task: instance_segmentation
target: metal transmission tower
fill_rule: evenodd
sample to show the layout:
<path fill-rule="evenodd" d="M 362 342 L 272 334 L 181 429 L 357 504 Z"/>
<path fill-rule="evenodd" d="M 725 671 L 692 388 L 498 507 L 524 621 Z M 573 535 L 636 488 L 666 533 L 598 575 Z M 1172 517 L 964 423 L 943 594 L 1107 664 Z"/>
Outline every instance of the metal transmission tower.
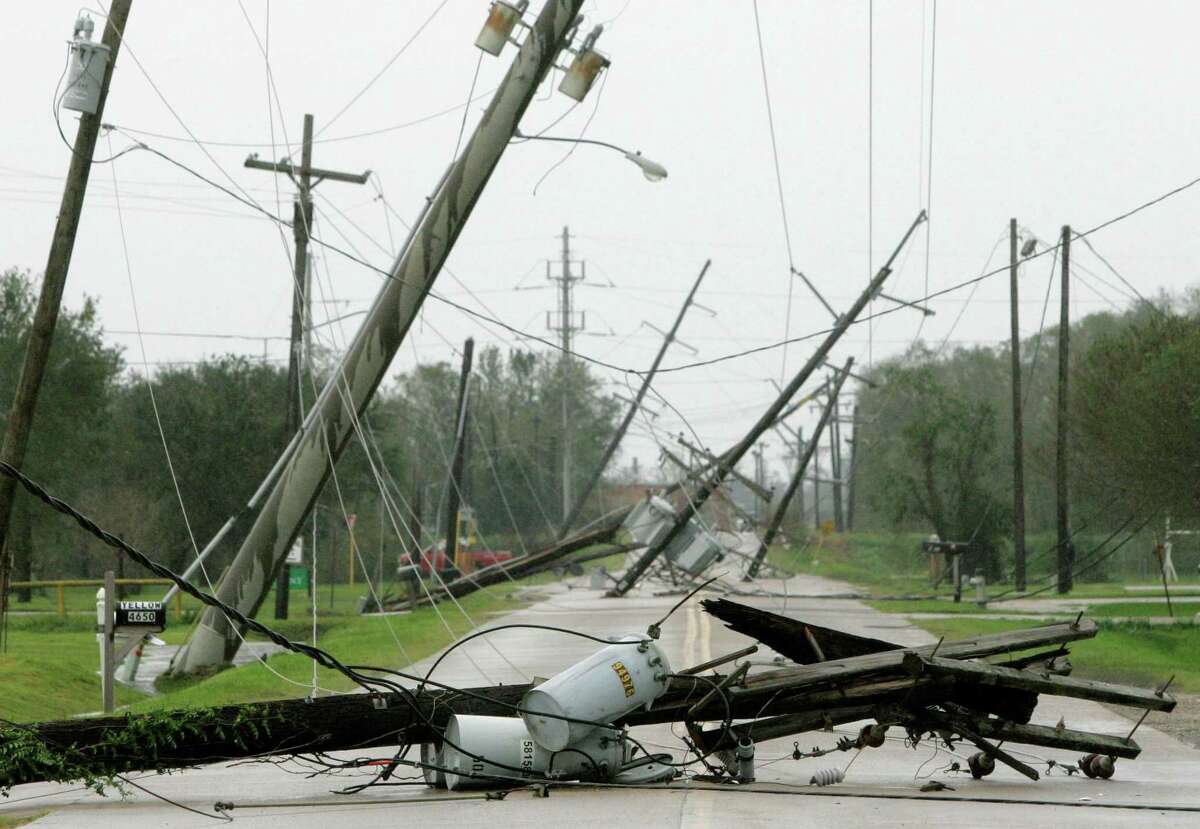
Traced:
<path fill-rule="evenodd" d="M 574 334 L 586 329 L 586 312 L 580 312 L 577 324 L 574 306 L 574 285 L 586 279 L 586 261 L 571 259 L 569 227 L 564 226 L 562 232 L 562 247 L 558 274 L 554 273 L 552 260 L 546 260 L 546 279 L 559 283 L 557 312 L 547 312 L 547 328 L 559 334 L 562 353 L 560 359 L 561 381 L 561 479 L 562 519 L 564 524 L 570 515 L 572 507 L 572 444 L 569 396 L 571 372 L 571 361 Z M 578 274 L 573 272 L 573 265 L 578 265 Z"/>
<path fill-rule="evenodd" d="M 286 415 L 284 446 L 288 443 L 299 429 L 303 419 L 300 391 L 307 361 L 311 359 L 309 341 L 312 324 L 308 247 L 313 217 L 312 189 L 324 180 L 365 185 L 371 173 L 354 174 L 312 167 L 313 114 L 304 114 L 301 163 L 297 168 L 288 158 L 278 162 L 265 162 L 258 159 L 257 154 L 250 155 L 244 163 L 244 167 L 288 175 L 297 185 L 297 195 L 294 204 L 293 232 L 295 245 Z M 286 564 L 279 569 L 276 581 L 275 619 L 287 619 L 289 599 L 289 568 Z M 349 578 L 353 582 L 353 569 Z M 299 539 L 303 545 L 303 533 Z"/>

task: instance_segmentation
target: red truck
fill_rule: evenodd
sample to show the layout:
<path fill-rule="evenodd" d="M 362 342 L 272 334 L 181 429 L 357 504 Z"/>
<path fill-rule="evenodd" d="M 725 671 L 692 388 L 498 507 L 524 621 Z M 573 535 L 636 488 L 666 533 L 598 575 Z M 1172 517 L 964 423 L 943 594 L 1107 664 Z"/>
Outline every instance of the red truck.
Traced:
<path fill-rule="evenodd" d="M 498 563 L 513 560 L 512 551 L 502 550 L 487 550 L 468 546 L 459 550 L 459 561 L 463 572 L 469 573 Z M 443 575 L 454 572 L 456 568 L 452 559 L 446 556 L 444 540 L 423 550 L 420 557 L 420 571 L 423 576 L 430 576 L 433 570 Z M 400 568 L 410 567 L 412 562 L 409 554 L 405 553 L 400 556 Z"/>

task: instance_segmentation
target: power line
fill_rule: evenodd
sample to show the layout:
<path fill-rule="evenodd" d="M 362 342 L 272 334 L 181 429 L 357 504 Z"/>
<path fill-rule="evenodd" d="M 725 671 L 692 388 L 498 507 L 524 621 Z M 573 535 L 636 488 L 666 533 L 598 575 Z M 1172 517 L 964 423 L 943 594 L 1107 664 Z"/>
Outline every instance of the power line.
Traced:
<path fill-rule="evenodd" d="M 786 342 L 790 334 L 790 325 L 793 297 L 795 264 L 792 249 L 777 142 L 772 103 L 770 94 L 763 41 L 757 0 L 752 5 L 759 58 L 772 152 L 777 192 L 788 260 L 788 297 L 785 317 L 784 348 L 780 372 L 781 383 L 786 375 L 787 352 Z"/>
<path fill-rule="evenodd" d="M 765 352 L 825 335 L 832 329 L 825 328 L 757 347 L 669 367 L 660 368 L 659 373 L 671 373 L 730 361 L 754 354 Z M 1136 215 L 1200 184 L 1199 176 L 1106 220 L 1085 231 L 1075 234 L 1074 239 L 1090 236 Z M 150 153 L 204 181 L 284 227 L 290 227 L 291 223 L 271 213 L 253 201 L 245 198 L 170 156 L 141 142 L 139 149 Z M 555 349 L 562 348 L 550 340 L 453 301 L 443 294 L 430 290 L 428 296 L 461 312 L 501 327 L 513 334 Z M 1008 271 L 1009 265 L 1004 266 L 916 298 L 913 303 L 925 303 Z M 390 280 L 404 281 L 402 278 L 376 266 L 354 254 L 314 236 L 311 241 L 373 271 Z M 640 375 L 645 369 L 621 366 L 575 352 L 572 356 L 610 370 Z M 859 318 L 852 324 L 856 325 L 904 310 L 908 310 L 906 306 L 895 306 Z M 1060 242 L 1020 259 L 1020 265 L 1058 250 Z"/>

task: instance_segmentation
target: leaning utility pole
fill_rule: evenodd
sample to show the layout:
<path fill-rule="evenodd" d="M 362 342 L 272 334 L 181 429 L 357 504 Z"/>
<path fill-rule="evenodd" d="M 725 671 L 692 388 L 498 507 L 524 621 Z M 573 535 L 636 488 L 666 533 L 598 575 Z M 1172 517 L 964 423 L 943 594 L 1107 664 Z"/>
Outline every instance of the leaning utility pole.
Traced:
<path fill-rule="evenodd" d="M 576 261 L 571 259 L 569 227 L 564 226 L 562 232 L 561 273 L 556 276 L 551 274 L 551 262 L 547 260 L 547 280 L 560 282 L 557 326 L 550 320 L 548 311 L 547 328 L 559 333 L 562 353 L 560 359 L 561 383 L 561 477 L 562 513 L 564 526 L 571 513 L 572 500 L 571 493 L 572 459 L 571 426 L 568 397 L 570 382 L 570 359 L 572 352 L 573 334 L 585 328 L 585 318 L 577 326 L 574 321 L 573 298 L 574 284 L 586 278 L 586 263 L 580 262 L 580 273 L 573 276 L 572 265 Z"/>
<path fill-rule="evenodd" d="M 588 481 L 581 490 L 565 519 L 558 529 L 557 538 L 561 541 L 570 530 L 578 518 L 591 493 L 598 482 L 641 406 L 643 400 L 688 310 L 692 304 L 696 293 L 711 264 L 710 258 L 704 264 L 685 300 L 672 326 L 664 337 L 662 344 L 625 416 L 614 433 Z"/>
<path fill-rule="evenodd" d="M 900 243 L 847 312 L 838 318 L 833 328 L 812 355 L 743 438 L 721 457 L 710 478 L 702 481 L 695 493 L 677 513 L 671 527 L 627 569 L 607 596 L 622 596 L 632 588 L 654 561 L 688 524 L 717 488 L 721 486 L 731 470 L 755 444 L 760 436 L 775 423 L 778 416 L 818 368 L 823 364 L 829 353 L 884 283 L 891 272 L 891 267 L 896 257 L 926 216 L 923 209 L 906 232 Z"/>
<path fill-rule="evenodd" d="M 800 491 L 803 484 L 805 469 L 817 451 L 822 432 L 831 419 L 836 420 L 839 396 L 843 385 L 848 377 L 854 361 L 852 357 L 847 359 L 844 370 L 839 373 L 810 441 L 798 461 L 797 467 L 772 516 L 754 558 L 746 572 L 745 582 L 756 578 L 769 550 L 781 527 L 792 498 Z"/>
<path fill-rule="evenodd" d="M 0 450 L 0 460 L 18 469 L 23 466 L 40 388 L 44 377 L 85 197 L 95 147 L 101 127 L 106 100 L 132 0 L 112 0 L 99 51 L 88 42 L 92 55 L 88 63 L 107 53 L 107 63 L 100 81 L 94 112 L 81 112 L 72 154 L 37 305 L 31 325 L 24 359 L 9 413 Z M 8 564 L 11 552 L 5 543 L 16 493 L 16 480 L 5 476 L 0 482 L 0 619 L 4 618 L 7 602 Z M 85 68 L 81 77 L 83 84 L 89 81 Z M 90 18 L 82 18 L 88 24 L 87 35 L 90 39 Z"/>
<path fill-rule="evenodd" d="M 1068 487 L 1068 389 L 1069 339 L 1070 229 L 1070 225 L 1062 227 L 1061 246 L 1061 298 L 1058 346 L 1058 390 L 1056 456 L 1057 553 L 1057 593 L 1068 593 L 1072 588 L 1073 549 L 1069 530 Z"/>
<path fill-rule="evenodd" d="M 295 182 L 298 190 L 293 212 L 294 258 L 290 344 L 286 394 L 285 447 L 300 428 L 303 418 L 301 391 L 307 353 L 304 347 L 306 332 L 312 326 L 308 258 L 308 245 L 311 234 L 313 214 L 312 189 L 323 180 L 365 184 L 371 172 L 352 174 L 312 167 L 313 114 L 304 114 L 301 166 L 297 167 L 288 160 L 273 163 L 260 161 L 254 153 L 244 161 L 244 167 L 285 174 Z M 289 600 L 289 566 L 280 567 L 276 583 L 275 619 L 287 619 Z"/>
<path fill-rule="evenodd" d="M 1013 520 L 1015 577 L 1015 590 L 1024 591 L 1027 585 L 1025 534 L 1025 504 L 1023 462 L 1023 413 L 1020 354 L 1018 264 L 1018 241 L 1017 220 L 1013 217 L 1010 221 L 1010 280 L 1011 366 L 1012 380 L 1011 385 L 1013 429 Z"/>
<path fill-rule="evenodd" d="M 582 0 L 549 0 L 527 31 L 517 55 L 465 148 L 448 170 L 416 222 L 370 311 L 309 413 L 257 513 L 253 525 L 216 591 L 218 599 L 253 617 L 295 537 L 386 372 L 537 89 L 573 33 Z M 209 608 L 185 648 L 177 654 L 173 671 L 186 673 L 227 663 L 240 646 L 239 632 L 222 612 Z"/>
<path fill-rule="evenodd" d="M 459 558 L 459 520 L 463 489 L 464 464 L 469 433 L 470 383 L 474 343 L 473 338 L 467 338 L 463 350 L 454 446 L 446 490 L 446 528 L 445 557 L 461 573 L 461 566 Z"/>

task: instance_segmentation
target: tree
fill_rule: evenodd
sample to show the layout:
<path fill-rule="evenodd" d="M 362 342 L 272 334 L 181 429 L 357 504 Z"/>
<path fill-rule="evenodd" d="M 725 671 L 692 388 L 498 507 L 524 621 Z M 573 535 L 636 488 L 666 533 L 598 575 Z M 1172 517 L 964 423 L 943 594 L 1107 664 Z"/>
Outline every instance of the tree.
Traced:
<path fill-rule="evenodd" d="M 110 444 L 109 408 L 123 365 L 120 350 L 104 344 L 96 303 L 87 297 L 79 310 L 64 309 L 59 318 L 40 395 L 24 469 L 68 499 L 93 490 L 95 480 L 80 471 L 104 469 Z M 14 526 L 6 551 L 13 561 L 12 581 L 30 580 L 35 564 L 42 575 L 56 573 L 81 545 L 82 534 L 43 509 L 33 510 L 28 495 L 18 494 L 12 519 Z M 24 356 L 37 296 L 35 282 L 27 271 L 9 269 L 0 274 L 0 419 L 0 429 L 8 415 Z M 18 591 L 17 600 L 28 600 L 28 591 Z"/>
<path fill-rule="evenodd" d="M 1098 496 L 1116 497 L 1132 515 L 1158 509 L 1177 516 L 1200 516 L 1200 315 L 1166 313 L 1151 315 L 1128 327 L 1113 331 L 1097 340 L 1080 361 L 1074 381 L 1073 409 L 1080 448 L 1087 461 L 1079 483 Z"/>
<path fill-rule="evenodd" d="M 863 437 L 874 441 L 869 464 L 874 469 L 867 497 L 897 525 L 919 521 L 944 540 L 969 542 L 963 564 L 968 573 L 980 568 L 991 581 L 1003 577 L 999 545 L 1006 532 L 1010 514 L 994 490 L 991 478 L 996 448 L 996 409 L 989 401 L 974 399 L 943 380 L 943 367 L 922 348 L 898 360 L 883 364 L 875 373 L 879 387 L 863 395 L 863 406 L 875 423 L 876 435 Z"/>

